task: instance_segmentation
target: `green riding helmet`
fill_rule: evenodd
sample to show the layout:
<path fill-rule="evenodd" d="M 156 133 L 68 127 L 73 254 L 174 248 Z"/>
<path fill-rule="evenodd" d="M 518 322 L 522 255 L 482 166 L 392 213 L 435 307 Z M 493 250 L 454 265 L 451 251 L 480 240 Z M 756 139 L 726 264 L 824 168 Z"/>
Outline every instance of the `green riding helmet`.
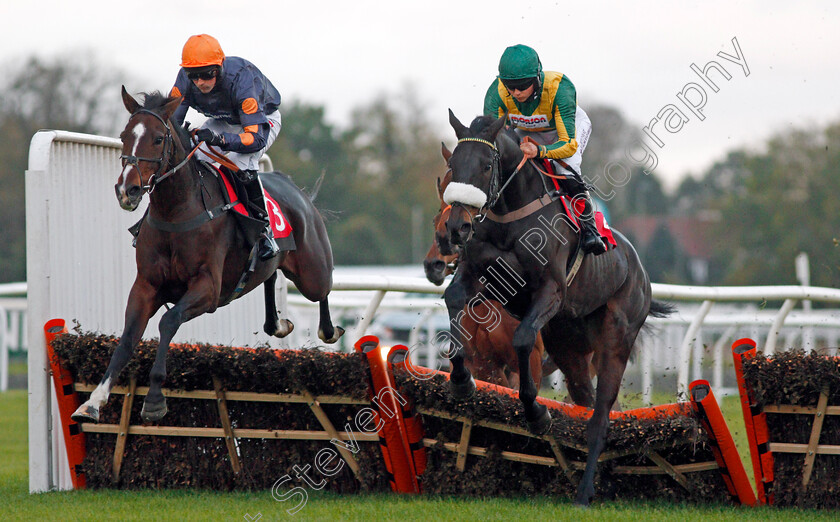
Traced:
<path fill-rule="evenodd" d="M 514 80 L 534 78 L 539 78 L 542 72 L 542 66 L 537 53 L 533 48 L 521 44 L 512 46 L 506 48 L 499 62 L 499 78 L 502 80 Z"/>

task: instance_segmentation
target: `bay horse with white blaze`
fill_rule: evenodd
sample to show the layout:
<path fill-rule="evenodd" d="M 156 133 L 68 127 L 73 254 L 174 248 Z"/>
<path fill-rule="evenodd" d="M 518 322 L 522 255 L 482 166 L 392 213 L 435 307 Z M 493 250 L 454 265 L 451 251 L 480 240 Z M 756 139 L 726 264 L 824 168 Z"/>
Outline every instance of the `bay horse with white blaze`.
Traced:
<path fill-rule="evenodd" d="M 650 281 L 632 245 L 617 230 L 612 230 L 618 246 L 599 256 L 586 256 L 571 284 L 567 281 L 570 259 L 574 259 L 579 241 L 579 227 L 564 215 L 559 197 L 533 165 L 523 159 L 516 134 L 505 128 L 507 114 L 497 119 L 487 116 L 476 118 L 468 129 L 450 112 L 448 117 L 459 141 L 449 161 L 453 177 L 443 196 L 454 207 L 446 223 L 451 243 L 461 248 L 458 269 L 444 296 L 451 320 L 453 341 L 450 389 L 456 398 L 469 397 L 476 385 L 464 362 L 462 331 L 457 325 L 466 305 L 489 297 L 490 283 L 494 284 L 493 298 L 502 301 L 505 309 L 521 321 L 511 340 L 519 361 L 520 377 L 519 394 L 531 432 L 545 433 L 552 422 L 546 407 L 535 401 L 537 393 L 528 362 L 537 334 L 541 332 L 545 347 L 565 377 L 573 402 L 594 409 L 587 427 L 588 460 L 576 495 L 577 504 L 588 505 L 595 493 L 594 482 L 599 457 L 604 449 L 610 422 L 609 412 L 616 399 L 625 368 L 638 334 L 649 315 L 664 316 L 671 312 L 671 306 L 651 300 Z M 590 380 L 589 361 L 594 352 L 598 378 L 597 393 Z"/>
<path fill-rule="evenodd" d="M 147 422 L 160 420 L 168 411 L 161 388 L 166 376 L 166 355 L 171 341 L 181 324 L 203 314 L 212 312 L 260 285 L 264 285 L 266 317 L 263 330 L 269 335 L 284 337 L 292 331 L 293 325 L 288 319 L 278 320 L 274 288 L 279 268 L 305 297 L 320 304 L 319 338 L 328 343 L 335 343 L 345 330 L 332 324 L 328 307 L 328 297 L 332 284 L 333 259 L 327 232 L 321 216 L 309 197 L 282 173 L 260 174 L 263 185 L 279 204 L 293 232 L 297 250 L 283 252 L 266 261 L 259 260 L 225 202 L 221 186 L 213 176 L 206 174 L 189 154 L 190 137 L 186 130 L 170 122 L 170 117 L 181 102 L 181 98 L 168 98 L 156 92 L 146 95 L 143 106 L 122 88 L 123 103 L 131 115 L 121 136 L 123 168 L 115 186 L 117 199 L 124 210 L 135 211 L 145 193 L 149 192 L 149 210 L 136 239 L 137 275 L 129 294 L 123 333 L 100 384 L 71 417 L 78 422 L 97 422 L 100 410 L 143 334 L 150 318 L 166 303 L 175 304 L 164 313 L 159 323 L 160 339 L 150 377 L 150 388 L 143 405 L 141 416 Z"/>

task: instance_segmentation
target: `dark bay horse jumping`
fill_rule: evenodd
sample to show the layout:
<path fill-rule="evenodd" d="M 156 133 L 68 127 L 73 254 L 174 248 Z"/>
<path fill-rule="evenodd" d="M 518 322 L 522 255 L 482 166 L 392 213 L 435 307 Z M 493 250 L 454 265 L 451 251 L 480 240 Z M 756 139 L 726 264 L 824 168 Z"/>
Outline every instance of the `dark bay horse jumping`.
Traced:
<path fill-rule="evenodd" d="M 263 330 L 269 335 L 284 337 L 292 331 L 294 325 L 288 319 L 278 320 L 274 288 L 279 268 L 307 299 L 320 304 L 319 338 L 328 343 L 335 343 L 344 331 L 332 324 L 328 307 L 328 297 L 332 284 L 333 261 L 331 248 L 323 220 L 309 197 L 282 173 L 260 174 L 264 186 L 279 204 L 293 231 L 297 250 L 284 252 L 267 261 L 257 259 L 249 278 L 244 278 L 252 249 L 235 217 L 219 208 L 225 202 L 218 180 L 199 169 L 198 161 L 188 156 L 190 136 L 182 127 L 172 124 L 170 117 L 181 102 L 181 98 L 168 98 L 158 93 L 148 94 L 142 106 L 122 87 L 123 104 L 131 115 L 121 136 L 123 168 L 115 187 L 120 206 L 129 212 L 136 209 L 145 193 L 149 193 L 149 212 L 136 240 L 137 275 L 128 297 L 123 334 L 100 384 L 88 399 L 71 417 L 78 422 L 98 422 L 100 407 L 105 404 L 120 372 L 128 362 L 151 317 L 168 302 L 175 305 L 162 315 L 159 325 L 160 339 L 150 377 L 150 389 L 143 404 L 142 417 L 145 421 L 158 421 L 168 412 L 161 388 L 166 376 L 166 355 L 172 339 L 182 324 L 202 314 L 209 313 L 262 284 L 264 288 L 266 317 Z M 176 224 L 181 231 L 170 231 Z"/>
<path fill-rule="evenodd" d="M 472 395 L 476 385 L 464 363 L 463 332 L 459 325 L 468 306 L 490 297 L 502 302 L 506 310 L 521 321 L 511 340 L 521 368 L 520 397 L 530 429 L 537 434 L 549 429 L 551 421 L 547 408 L 535 401 L 537 391 L 527 362 L 538 333 L 542 335 L 547 350 L 564 375 L 573 402 L 594 409 L 587 427 L 588 458 L 576 497 L 577 504 L 588 505 L 593 495 L 597 463 L 605 445 L 610 420 L 609 412 L 616 399 L 625 368 L 638 334 L 649 315 L 662 316 L 671 312 L 669 305 L 652 301 L 650 281 L 632 245 L 614 229 L 617 247 L 597 257 L 586 256 L 572 284 L 567 283 L 569 260 L 574 256 L 579 240 L 579 226 L 562 212 L 557 193 L 529 161 L 518 167 L 523 157 L 516 134 L 504 128 L 506 118 L 478 117 L 467 128 L 450 112 L 450 122 L 459 141 L 449 161 L 453 179 L 444 193 L 445 202 L 454 206 L 446 224 L 452 244 L 460 248 L 458 269 L 444 296 L 452 325 L 451 392 L 460 399 Z M 590 379 L 589 361 L 593 353 L 598 377 L 597 392 Z"/>

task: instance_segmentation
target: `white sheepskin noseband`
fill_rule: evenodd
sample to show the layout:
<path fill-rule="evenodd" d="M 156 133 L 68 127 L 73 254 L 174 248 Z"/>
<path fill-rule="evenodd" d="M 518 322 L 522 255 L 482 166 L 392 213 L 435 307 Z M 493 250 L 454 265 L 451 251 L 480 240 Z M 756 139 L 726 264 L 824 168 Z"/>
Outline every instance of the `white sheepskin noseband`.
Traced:
<path fill-rule="evenodd" d="M 482 190 L 475 186 L 470 184 L 455 182 L 450 182 L 443 194 L 443 199 L 446 204 L 460 203 L 466 205 L 478 208 L 482 208 L 487 201 L 487 196 Z"/>

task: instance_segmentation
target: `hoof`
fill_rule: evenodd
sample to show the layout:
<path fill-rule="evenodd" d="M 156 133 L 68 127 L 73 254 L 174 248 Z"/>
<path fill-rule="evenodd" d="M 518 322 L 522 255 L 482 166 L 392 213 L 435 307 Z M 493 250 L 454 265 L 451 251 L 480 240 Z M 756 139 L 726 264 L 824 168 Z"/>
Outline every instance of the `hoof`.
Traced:
<path fill-rule="evenodd" d="M 90 422 L 91 423 L 98 423 L 99 417 L 99 409 L 83 403 L 71 416 L 72 420 L 78 423 Z"/>
<path fill-rule="evenodd" d="M 266 333 L 274 337 L 283 338 L 289 335 L 294 329 L 294 324 L 290 320 L 286 319 L 280 319 L 277 324 L 276 328 L 273 332 L 266 328 Z"/>
<path fill-rule="evenodd" d="M 552 423 L 550 414 L 547 408 L 543 407 L 543 412 L 537 419 L 528 421 L 528 427 L 531 432 L 536 435 L 541 435 L 546 433 L 549 429 Z"/>
<path fill-rule="evenodd" d="M 345 329 L 339 326 L 334 326 L 334 332 L 332 338 L 326 339 L 323 330 L 319 329 L 318 335 L 321 340 L 328 344 L 332 344 L 338 341 L 345 332 Z"/>
<path fill-rule="evenodd" d="M 159 403 L 149 403 L 149 401 L 144 401 L 143 407 L 141 411 L 141 417 L 144 422 L 156 422 L 162 419 L 168 411 L 165 399 Z"/>
<path fill-rule="evenodd" d="M 450 390 L 453 397 L 458 400 L 462 400 L 470 398 L 474 393 L 476 389 L 475 379 L 471 375 L 469 380 L 463 383 L 457 383 L 451 380 L 450 381 Z"/>

